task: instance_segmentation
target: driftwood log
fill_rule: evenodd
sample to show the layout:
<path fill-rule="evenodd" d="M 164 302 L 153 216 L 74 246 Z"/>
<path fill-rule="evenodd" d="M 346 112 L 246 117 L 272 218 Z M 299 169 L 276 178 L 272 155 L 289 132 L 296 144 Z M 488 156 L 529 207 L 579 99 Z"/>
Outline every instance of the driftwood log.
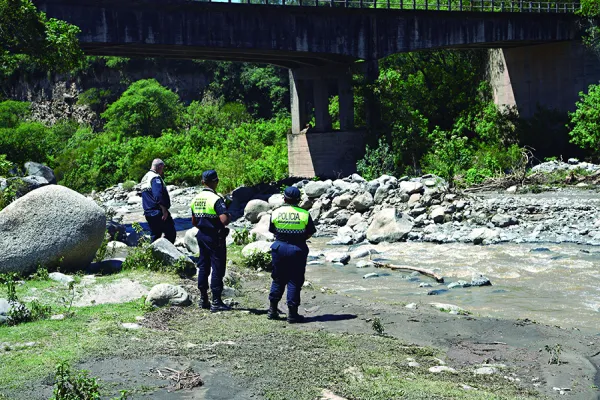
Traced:
<path fill-rule="evenodd" d="M 432 278 L 439 283 L 444 283 L 444 278 L 438 275 L 431 271 L 420 268 L 407 266 L 403 266 L 374 262 L 375 267 L 380 268 L 387 268 L 393 270 L 399 270 L 414 271 Z"/>

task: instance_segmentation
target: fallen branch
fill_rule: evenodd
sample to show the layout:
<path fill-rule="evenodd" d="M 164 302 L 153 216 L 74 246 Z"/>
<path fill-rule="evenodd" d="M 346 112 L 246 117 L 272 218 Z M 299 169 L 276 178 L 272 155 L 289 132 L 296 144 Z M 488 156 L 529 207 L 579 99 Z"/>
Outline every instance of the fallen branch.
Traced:
<path fill-rule="evenodd" d="M 420 268 L 407 266 L 403 266 L 374 262 L 375 267 L 380 268 L 387 268 L 393 270 L 404 270 L 417 272 L 432 278 L 439 283 L 444 283 L 444 278 L 438 275 L 431 271 Z"/>
<path fill-rule="evenodd" d="M 187 368 L 183 371 L 179 371 L 166 367 L 162 370 L 172 374 L 169 375 L 163 374 L 160 369 L 156 368 L 150 368 L 150 373 L 157 374 L 160 379 L 165 379 L 171 381 L 171 386 L 176 390 L 187 389 L 191 389 L 200 386 L 204 385 L 204 382 L 199 374 L 195 373 L 192 368 Z"/>

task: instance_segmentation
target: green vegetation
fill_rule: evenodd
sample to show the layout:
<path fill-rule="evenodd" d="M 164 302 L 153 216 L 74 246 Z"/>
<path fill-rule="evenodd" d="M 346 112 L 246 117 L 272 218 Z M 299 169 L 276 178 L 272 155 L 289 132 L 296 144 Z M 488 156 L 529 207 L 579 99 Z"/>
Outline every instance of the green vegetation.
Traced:
<path fill-rule="evenodd" d="M 49 70 L 56 71 L 67 71 L 79 65 L 84 57 L 79 45 L 77 34 L 81 31 L 77 27 L 53 18 L 48 19 L 45 14 L 37 10 L 30 0 L 0 0 L 0 53 L 0 76 L 10 75 L 16 69 L 33 62 Z"/>
<path fill-rule="evenodd" d="M 570 134 L 572 142 L 583 148 L 591 150 L 596 156 L 600 154 L 600 85 L 591 85 L 587 94 L 582 92 L 580 94 L 581 99 L 577 104 L 577 108 L 575 112 L 569 114 L 572 128 Z"/>
<path fill-rule="evenodd" d="M 254 251 L 247 256 L 242 257 L 241 264 L 246 268 L 254 270 L 263 270 L 268 272 L 272 271 L 272 258 L 270 252 Z"/>

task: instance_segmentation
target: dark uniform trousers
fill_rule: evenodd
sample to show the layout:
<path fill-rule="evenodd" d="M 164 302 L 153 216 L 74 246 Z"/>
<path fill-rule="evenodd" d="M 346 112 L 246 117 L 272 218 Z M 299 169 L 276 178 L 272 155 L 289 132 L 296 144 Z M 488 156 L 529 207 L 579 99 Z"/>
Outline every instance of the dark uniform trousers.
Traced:
<path fill-rule="evenodd" d="M 269 300 L 277 302 L 281 300 L 284 291 L 287 285 L 287 306 L 298 307 L 300 304 L 300 293 L 305 280 L 305 273 L 307 258 L 309 250 L 306 244 L 300 245 L 287 243 L 280 241 L 276 241 L 271 247 L 273 270 L 271 275 L 273 279 L 269 296 Z"/>
<path fill-rule="evenodd" d="M 220 237 L 215 233 L 210 235 L 200 229 L 196 236 L 199 247 L 200 253 L 198 264 L 198 288 L 202 291 L 208 290 L 208 278 L 212 271 L 210 286 L 213 295 L 221 295 L 223 288 L 223 280 L 226 269 L 226 237 Z"/>
<path fill-rule="evenodd" d="M 176 229 L 171 215 L 169 214 L 167 220 L 163 221 L 162 218 L 162 213 L 155 216 L 146 216 L 147 221 L 151 232 L 151 241 L 153 242 L 161 238 L 164 233 L 166 239 L 173 243 L 175 242 L 176 238 Z"/>

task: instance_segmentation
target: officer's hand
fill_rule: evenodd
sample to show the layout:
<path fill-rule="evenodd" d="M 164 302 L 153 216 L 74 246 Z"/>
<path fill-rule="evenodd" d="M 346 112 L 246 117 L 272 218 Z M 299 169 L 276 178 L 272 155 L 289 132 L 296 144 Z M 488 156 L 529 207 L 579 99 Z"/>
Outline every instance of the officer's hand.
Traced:
<path fill-rule="evenodd" d="M 170 214 L 169 211 L 164 211 L 166 212 L 163 212 L 162 220 L 165 221 L 167 220 Z"/>

